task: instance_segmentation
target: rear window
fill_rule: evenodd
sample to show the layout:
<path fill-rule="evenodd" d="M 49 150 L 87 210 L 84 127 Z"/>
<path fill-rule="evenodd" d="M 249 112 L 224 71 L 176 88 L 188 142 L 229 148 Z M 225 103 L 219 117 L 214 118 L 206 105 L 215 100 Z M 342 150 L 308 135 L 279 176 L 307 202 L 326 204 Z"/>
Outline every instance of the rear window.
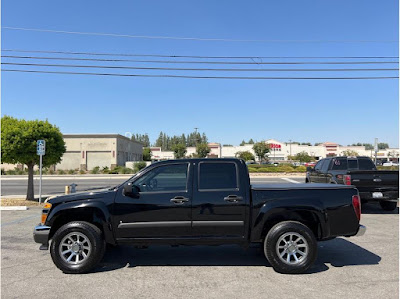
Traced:
<path fill-rule="evenodd" d="M 376 170 L 376 168 L 373 162 L 369 159 L 362 158 L 358 160 L 359 168 L 359 170 Z"/>
<path fill-rule="evenodd" d="M 200 168 L 199 173 L 199 189 L 203 190 L 218 189 L 234 189 L 238 188 L 237 176 L 236 163 L 211 163 L 203 162 L 198 164 Z"/>
<path fill-rule="evenodd" d="M 356 159 L 348 159 L 348 169 L 358 169 L 358 160 Z"/>
<path fill-rule="evenodd" d="M 346 170 L 348 169 L 347 158 L 335 158 L 332 164 L 332 170 Z"/>

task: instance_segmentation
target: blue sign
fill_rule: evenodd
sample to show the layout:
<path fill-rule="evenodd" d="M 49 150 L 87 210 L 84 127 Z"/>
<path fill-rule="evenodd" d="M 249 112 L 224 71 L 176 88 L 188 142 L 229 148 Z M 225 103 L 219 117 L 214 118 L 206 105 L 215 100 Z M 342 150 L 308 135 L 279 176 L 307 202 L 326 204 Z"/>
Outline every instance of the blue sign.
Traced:
<path fill-rule="evenodd" d="M 45 140 L 38 140 L 37 143 L 37 155 L 45 155 Z"/>

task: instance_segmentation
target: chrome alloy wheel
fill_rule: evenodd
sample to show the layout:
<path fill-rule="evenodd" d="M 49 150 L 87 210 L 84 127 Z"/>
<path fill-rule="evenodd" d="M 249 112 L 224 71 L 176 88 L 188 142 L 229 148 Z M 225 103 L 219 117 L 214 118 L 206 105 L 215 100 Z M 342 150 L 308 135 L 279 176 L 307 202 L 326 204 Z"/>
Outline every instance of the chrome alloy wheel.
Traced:
<path fill-rule="evenodd" d="M 60 243 L 59 248 L 59 253 L 62 259 L 66 262 L 70 264 L 79 264 L 86 260 L 89 255 L 90 255 L 91 251 L 91 245 L 90 241 L 87 236 L 79 232 L 72 232 L 65 236 Z"/>
<path fill-rule="evenodd" d="M 305 238 L 299 234 L 295 232 L 289 232 L 282 235 L 278 240 L 276 244 L 276 251 L 281 261 L 289 265 L 295 265 L 303 261 L 306 257 L 308 253 L 308 248 L 309 250 L 308 244 Z"/>

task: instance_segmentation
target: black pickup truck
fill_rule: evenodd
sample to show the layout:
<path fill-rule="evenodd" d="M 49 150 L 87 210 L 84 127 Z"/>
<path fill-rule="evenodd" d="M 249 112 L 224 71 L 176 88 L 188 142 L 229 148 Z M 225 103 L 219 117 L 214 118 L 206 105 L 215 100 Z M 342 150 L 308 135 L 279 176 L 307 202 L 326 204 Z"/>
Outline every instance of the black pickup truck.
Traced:
<path fill-rule="evenodd" d="M 362 203 L 366 203 L 369 201 L 379 201 L 381 207 L 385 210 L 391 211 L 396 209 L 399 196 L 399 172 L 395 170 L 377 170 L 375 165 L 369 157 L 351 157 L 344 156 L 340 157 L 331 157 L 320 160 L 313 168 L 307 168 L 306 183 L 326 183 L 350 185 L 354 185 L 359 191 Z"/>
<path fill-rule="evenodd" d="M 209 245 L 238 244 L 245 247 L 252 243 L 262 243 L 265 256 L 276 271 L 283 273 L 303 273 L 315 262 L 317 254 L 317 241 L 327 240 L 340 236 L 364 235 L 366 228 L 359 224 L 361 212 L 361 205 L 357 189 L 353 186 L 327 184 L 318 186 L 305 184 L 250 185 L 248 170 L 244 161 L 237 159 L 186 159 L 165 161 L 152 164 L 121 185 L 102 191 L 61 196 L 50 198 L 46 203 L 42 213 L 41 224 L 34 228 L 34 240 L 41 245 L 40 249 L 47 250 L 51 239 L 50 252 L 55 265 L 65 273 L 81 273 L 89 271 L 102 259 L 107 243 L 113 245 L 128 243 L 143 247 L 155 244 L 182 245 Z"/>

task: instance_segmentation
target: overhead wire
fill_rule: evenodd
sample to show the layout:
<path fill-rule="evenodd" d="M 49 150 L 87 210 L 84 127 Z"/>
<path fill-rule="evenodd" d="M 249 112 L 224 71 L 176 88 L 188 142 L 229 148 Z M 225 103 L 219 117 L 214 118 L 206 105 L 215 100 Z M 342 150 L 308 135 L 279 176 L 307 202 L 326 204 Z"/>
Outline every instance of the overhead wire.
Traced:
<path fill-rule="evenodd" d="M 307 64 L 333 64 L 331 65 L 340 64 L 398 64 L 398 62 L 390 61 L 313 61 L 309 62 L 299 61 L 295 61 L 286 62 L 288 61 L 271 62 L 259 61 L 261 62 L 237 61 L 187 61 L 165 60 L 147 60 L 125 59 L 111 59 L 89 58 L 62 57 L 53 57 L 31 56 L 9 55 L 3 55 L 2 58 L 29 59 L 57 60 L 65 60 L 88 61 L 93 61 L 116 62 L 127 62 L 150 63 L 162 63 L 185 64 L 222 64 L 245 65 L 284 65 Z"/>
<path fill-rule="evenodd" d="M 3 69 L 0 71 L 9 72 L 39 73 L 46 74 L 58 74 L 81 75 L 106 76 L 133 77 L 147 77 L 170 78 L 176 78 L 199 79 L 225 79 L 248 80 L 312 80 L 350 80 L 373 79 L 398 79 L 398 76 L 369 77 L 240 77 L 218 76 L 205 76 L 173 75 L 161 74 L 163 75 L 147 74 L 129 74 L 107 73 L 90 73 L 76 72 L 54 71 L 30 70 L 7 69 Z"/>
<path fill-rule="evenodd" d="M 231 42 L 251 42 L 274 43 L 398 43 L 398 40 L 275 40 L 271 39 L 267 40 L 265 39 L 241 39 L 219 38 L 186 37 L 166 36 L 133 35 L 127 34 L 108 33 L 92 32 L 70 31 L 63 30 L 59 30 L 36 28 L 15 27 L 9 26 L 2 26 L 2 29 L 10 30 L 27 31 L 68 34 L 83 35 L 102 36 L 117 37 L 132 38 L 153 39 L 176 40 L 208 41 Z"/>
<path fill-rule="evenodd" d="M 80 68 L 95 68 L 118 69 L 147 70 L 156 70 L 179 71 L 224 71 L 231 72 L 229 71 L 261 72 L 279 72 L 283 71 L 300 72 L 306 71 L 315 72 L 324 71 L 322 72 L 339 71 L 398 71 L 400 68 L 392 68 L 378 69 L 379 68 L 366 69 L 360 68 L 362 69 L 261 69 L 244 69 L 236 68 L 232 69 L 220 68 L 179 68 L 157 67 L 143 67 L 121 66 L 88 65 L 54 64 L 26 63 L 16 63 L 2 62 L 1 65 L 26 66 L 55 67 Z"/>
<path fill-rule="evenodd" d="M 142 54 L 120 53 L 109 53 L 87 52 L 65 51 L 58 51 L 36 50 L 9 49 L 3 49 L 0 51 L 7 52 L 34 53 L 56 54 L 79 55 L 102 56 L 114 56 L 137 57 L 145 57 L 180 58 L 186 58 L 209 59 L 294 59 L 359 59 L 395 59 L 400 57 L 398 56 L 211 56 L 189 55 L 172 55 L 150 54 Z"/>

